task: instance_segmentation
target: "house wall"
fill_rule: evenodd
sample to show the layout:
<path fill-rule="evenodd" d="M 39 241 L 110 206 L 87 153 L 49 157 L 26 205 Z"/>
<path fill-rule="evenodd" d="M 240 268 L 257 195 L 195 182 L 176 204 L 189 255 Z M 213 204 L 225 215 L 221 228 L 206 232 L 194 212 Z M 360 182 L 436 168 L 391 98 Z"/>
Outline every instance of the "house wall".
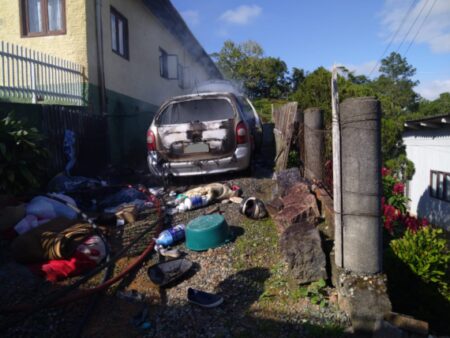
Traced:
<path fill-rule="evenodd" d="M 179 87 L 177 80 L 169 80 L 161 77 L 159 65 L 160 47 L 170 54 L 178 54 L 179 63 L 188 68 L 191 78 L 191 82 L 201 82 L 209 79 L 209 75 L 201 64 L 193 60 L 183 44 L 160 24 L 158 20 L 146 6 L 142 0 L 102 0 L 103 40 L 105 77 L 105 84 L 107 89 L 153 105 L 158 106 L 166 99 L 172 96 L 188 93 L 192 89 L 183 89 Z M 129 61 L 112 52 L 110 18 L 110 11 L 111 5 L 128 20 L 129 42 Z M 97 74 L 97 54 L 95 32 L 95 1 L 90 1 L 88 5 L 88 42 L 89 74 Z M 91 76 L 90 81 L 93 85 L 98 85 L 98 76 Z M 114 107 L 108 107 L 109 112 L 114 111 Z"/>
<path fill-rule="evenodd" d="M 87 52 L 86 37 L 87 33 L 86 28 L 86 0 L 66 0 L 66 34 L 49 36 L 35 37 L 21 37 L 20 7 L 19 0 L 1 0 L 0 21 L 0 41 L 10 42 L 15 44 L 74 62 L 86 68 L 88 63 Z"/>
<path fill-rule="evenodd" d="M 189 93 L 191 89 L 181 89 L 177 80 L 170 80 L 160 77 L 160 47 L 170 54 L 177 54 L 181 64 L 189 69 L 191 83 L 204 81 L 209 79 L 209 75 L 201 64 L 192 59 L 182 42 L 167 31 L 153 14 L 145 5 L 142 0 L 103 0 L 101 10 L 102 15 L 103 45 L 106 95 L 107 97 L 106 110 L 108 114 L 110 139 L 112 144 L 111 155 L 114 162 L 127 158 L 143 157 L 146 152 L 146 131 L 159 105 L 168 97 Z M 99 112 L 99 90 L 95 16 L 95 1 L 87 1 L 87 38 L 89 71 L 90 76 L 89 97 L 92 104 L 91 110 Z M 111 5 L 128 20 L 129 51 L 129 60 L 125 59 L 112 51 L 110 17 Z"/>
<path fill-rule="evenodd" d="M 429 196 L 430 172 L 432 170 L 450 172 L 450 127 L 445 129 L 421 130 L 416 130 L 406 131 L 403 136 L 403 140 L 406 147 L 407 157 L 415 164 L 415 173 L 412 179 L 409 183 L 408 196 L 411 200 L 410 205 L 411 213 L 427 218 L 433 224 L 444 227 L 450 230 L 450 202 L 443 201 Z"/>

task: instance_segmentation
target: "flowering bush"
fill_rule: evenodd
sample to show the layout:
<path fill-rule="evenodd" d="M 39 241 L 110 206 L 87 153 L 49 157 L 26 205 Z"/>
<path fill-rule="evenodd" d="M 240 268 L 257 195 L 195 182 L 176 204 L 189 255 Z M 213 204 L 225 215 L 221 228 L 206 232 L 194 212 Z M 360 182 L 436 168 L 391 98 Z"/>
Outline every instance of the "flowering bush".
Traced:
<path fill-rule="evenodd" d="M 392 236 L 397 237 L 403 235 L 406 229 L 416 232 L 420 228 L 428 226 L 428 222 L 425 218 L 421 219 L 412 216 L 407 213 L 407 205 L 408 199 L 404 194 L 405 189 L 404 184 L 399 181 L 387 168 L 382 168 L 383 195 L 382 200 L 382 207 L 384 227 Z"/>

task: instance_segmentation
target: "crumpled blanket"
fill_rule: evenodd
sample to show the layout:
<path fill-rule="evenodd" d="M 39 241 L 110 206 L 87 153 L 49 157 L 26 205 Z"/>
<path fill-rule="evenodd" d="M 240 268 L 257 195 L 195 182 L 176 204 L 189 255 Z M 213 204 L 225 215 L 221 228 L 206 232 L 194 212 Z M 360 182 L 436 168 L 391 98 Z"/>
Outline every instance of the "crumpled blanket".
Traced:
<path fill-rule="evenodd" d="M 186 191 L 183 195 L 188 197 L 197 196 L 201 196 L 206 195 L 209 201 L 219 201 L 223 200 L 228 199 L 233 196 L 239 196 L 239 190 L 234 188 L 227 184 L 217 183 L 212 183 Z"/>
<path fill-rule="evenodd" d="M 68 259 L 73 255 L 77 247 L 85 241 L 87 237 L 91 236 L 93 232 L 92 226 L 88 223 L 77 220 L 71 220 L 62 217 L 58 217 L 27 232 L 19 236 L 12 242 L 11 247 L 13 258 L 20 263 L 34 263 L 57 259 Z"/>

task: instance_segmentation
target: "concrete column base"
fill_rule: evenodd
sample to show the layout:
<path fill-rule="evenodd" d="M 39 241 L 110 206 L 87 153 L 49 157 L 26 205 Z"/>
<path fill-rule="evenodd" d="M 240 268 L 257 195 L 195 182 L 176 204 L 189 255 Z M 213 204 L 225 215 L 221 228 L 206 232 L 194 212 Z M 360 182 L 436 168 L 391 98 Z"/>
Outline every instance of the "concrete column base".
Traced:
<path fill-rule="evenodd" d="M 380 324 L 391 311 L 392 307 L 387 292 L 387 288 L 386 284 L 387 280 L 386 275 L 382 274 L 370 275 L 357 275 L 340 270 L 338 274 L 338 281 L 337 285 L 338 297 L 338 302 L 339 308 L 347 314 L 351 320 L 354 333 L 363 336 L 372 337 L 375 332 L 378 331 Z"/>

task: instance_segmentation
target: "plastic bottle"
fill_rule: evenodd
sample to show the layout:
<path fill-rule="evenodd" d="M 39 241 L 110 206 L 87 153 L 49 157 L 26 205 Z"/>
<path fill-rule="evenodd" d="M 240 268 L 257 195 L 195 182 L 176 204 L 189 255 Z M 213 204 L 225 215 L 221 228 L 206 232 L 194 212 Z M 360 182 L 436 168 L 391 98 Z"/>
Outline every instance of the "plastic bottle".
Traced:
<path fill-rule="evenodd" d="M 185 198 L 184 205 L 186 206 L 187 210 L 191 210 L 195 209 L 208 205 L 209 201 L 207 197 L 208 196 L 203 195 L 201 196 L 192 196 L 186 199 Z"/>
<path fill-rule="evenodd" d="M 156 244 L 159 245 L 164 246 L 164 247 L 172 245 L 172 244 L 184 239 L 185 237 L 185 224 L 181 224 L 166 230 L 162 231 L 156 240 Z"/>

